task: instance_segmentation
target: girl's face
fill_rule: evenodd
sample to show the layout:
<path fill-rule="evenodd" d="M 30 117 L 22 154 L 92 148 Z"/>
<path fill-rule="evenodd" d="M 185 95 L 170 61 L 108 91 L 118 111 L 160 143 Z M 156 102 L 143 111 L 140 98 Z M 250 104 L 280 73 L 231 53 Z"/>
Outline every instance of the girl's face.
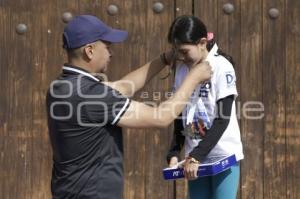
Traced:
<path fill-rule="evenodd" d="M 197 44 L 186 44 L 176 45 L 174 46 L 176 50 L 177 55 L 177 59 L 178 61 L 182 61 L 184 63 L 188 66 L 192 66 L 204 60 L 206 57 L 208 53 L 207 49 L 206 48 L 207 40 L 204 38 L 200 40 L 201 41 Z"/>

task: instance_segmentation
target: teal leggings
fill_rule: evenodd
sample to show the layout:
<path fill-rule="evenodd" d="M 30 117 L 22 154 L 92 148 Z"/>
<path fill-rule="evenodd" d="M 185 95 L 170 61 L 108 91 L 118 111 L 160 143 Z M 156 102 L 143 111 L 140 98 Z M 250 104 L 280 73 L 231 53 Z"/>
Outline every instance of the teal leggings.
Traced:
<path fill-rule="evenodd" d="M 229 169 L 221 173 L 214 176 L 201 177 L 195 180 L 189 181 L 188 183 L 189 199 L 236 199 L 239 184 L 240 168 L 238 163 L 237 165 L 233 166 Z"/>

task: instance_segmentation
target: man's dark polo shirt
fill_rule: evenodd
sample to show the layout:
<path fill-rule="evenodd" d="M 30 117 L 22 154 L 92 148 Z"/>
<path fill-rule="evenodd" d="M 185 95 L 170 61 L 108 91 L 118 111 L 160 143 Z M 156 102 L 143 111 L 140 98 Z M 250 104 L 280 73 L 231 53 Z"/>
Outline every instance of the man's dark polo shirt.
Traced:
<path fill-rule="evenodd" d="M 66 198 L 118 199 L 122 198 L 123 186 L 123 154 L 122 133 L 121 129 L 116 125 L 120 118 L 125 113 L 131 101 L 112 88 L 103 84 L 96 78 L 81 68 L 68 65 L 64 65 L 62 73 L 57 80 L 53 81 L 47 94 L 47 104 L 49 133 L 53 151 L 53 165 L 51 187 L 53 198 L 68 199 Z"/>

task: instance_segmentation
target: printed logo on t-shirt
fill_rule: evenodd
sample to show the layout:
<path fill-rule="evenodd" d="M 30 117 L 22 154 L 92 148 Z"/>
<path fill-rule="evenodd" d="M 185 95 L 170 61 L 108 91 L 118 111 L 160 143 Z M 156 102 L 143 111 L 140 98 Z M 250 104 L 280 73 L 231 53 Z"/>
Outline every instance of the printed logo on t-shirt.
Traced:
<path fill-rule="evenodd" d="M 207 98 L 208 96 L 209 91 L 211 87 L 211 82 L 209 82 L 211 81 L 207 82 L 201 85 L 199 95 L 199 97 L 202 97 Z"/>
<path fill-rule="evenodd" d="M 227 87 L 230 87 L 235 86 L 236 82 L 234 72 L 231 71 L 229 72 L 224 73 L 226 74 L 226 79 Z"/>

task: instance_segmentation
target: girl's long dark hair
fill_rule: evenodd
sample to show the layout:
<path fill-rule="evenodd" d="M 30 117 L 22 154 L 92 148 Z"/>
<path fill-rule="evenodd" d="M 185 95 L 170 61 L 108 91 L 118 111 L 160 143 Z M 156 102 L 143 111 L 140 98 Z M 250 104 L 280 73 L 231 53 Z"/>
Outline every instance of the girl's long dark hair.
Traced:
<path fill-rule="evenodd" d="M 200 42 L 201 38 L 207 38 L 207 29 L 204 23 L 198 18 L 194 16 L 190 15 L 183 15 L 176 18 L 171 25 L 168 35 L 168 42 L 171 44 L 181 45 L 182 44 L 192 44 L 196 45 Z M 224 56 L 234 67 L 234 62 L 232 57 L 229 55 L 223 52 L 222 50 L 218 49 L 217 54 Z M 212 39 L 207 42 L 207 49 L 209 52 L 215 43 L 215 39 Z"/>

